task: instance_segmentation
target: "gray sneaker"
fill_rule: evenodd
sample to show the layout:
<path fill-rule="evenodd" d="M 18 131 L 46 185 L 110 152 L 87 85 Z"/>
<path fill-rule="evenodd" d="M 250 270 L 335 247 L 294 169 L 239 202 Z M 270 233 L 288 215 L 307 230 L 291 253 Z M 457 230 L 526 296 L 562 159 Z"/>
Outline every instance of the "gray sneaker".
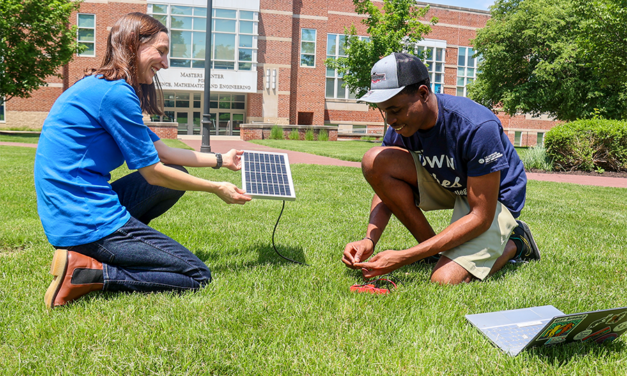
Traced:
<path fill-rule="evenodd" d="M 510 237 L 511 240 L 518 241 L 522 243 L 522 249 L 518 253 L 512 260 L 517 261 L 523 261 L 527 262 L 533 260 L 541 260 L 540 252 L 535 241 L 534 240 L 528 225 L 524 222 L 519 220 L 515 220 L 519 225 L 514 229 L 512 234 Z"/>

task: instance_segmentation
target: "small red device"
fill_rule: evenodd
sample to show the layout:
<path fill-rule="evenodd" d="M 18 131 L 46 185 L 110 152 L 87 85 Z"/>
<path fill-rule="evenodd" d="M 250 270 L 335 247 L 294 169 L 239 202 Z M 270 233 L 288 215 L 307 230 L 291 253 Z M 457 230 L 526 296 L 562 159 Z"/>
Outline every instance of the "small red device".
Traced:
<path fill-rule="evenodd" d="M 377 286 L 381 286 L 381 282 L 386 282 L 394 287 L 396 287 L 395 283 L 388 279 L 381 278 L 371 282 L 364 284 L 357 284 L 350 287 L 351 292 L 365 293 L 378 294 L 389 294 L 391 291 L 389 287 L 382 288 Z"/>

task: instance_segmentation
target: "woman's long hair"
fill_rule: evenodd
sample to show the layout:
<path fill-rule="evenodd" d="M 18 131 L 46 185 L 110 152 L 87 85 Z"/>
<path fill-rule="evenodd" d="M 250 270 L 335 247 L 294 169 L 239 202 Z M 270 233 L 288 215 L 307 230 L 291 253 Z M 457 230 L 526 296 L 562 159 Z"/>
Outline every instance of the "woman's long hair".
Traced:
<path fill-rule="evenodd" d="M 125 15 L 114 24 L 108 36 L 106 52 L 102 62 L 100 68 L 86 71 L 88 75 L 97 74 L 108 80 L 116 80 L 123 79 L 133 87 L 140 100 L 141 107 L 144 113 L 163 115 L 163 96 L 160 84 L 156 75 L 154 75 L 152 84 L 139 84 L 138 79 L 138 64 L 137 51 L 142 44 L 149 42 L 161 32 L 168 33 L 168 29 L 160 22 L 154 18 L 143 13 L 136 12 Z"/>

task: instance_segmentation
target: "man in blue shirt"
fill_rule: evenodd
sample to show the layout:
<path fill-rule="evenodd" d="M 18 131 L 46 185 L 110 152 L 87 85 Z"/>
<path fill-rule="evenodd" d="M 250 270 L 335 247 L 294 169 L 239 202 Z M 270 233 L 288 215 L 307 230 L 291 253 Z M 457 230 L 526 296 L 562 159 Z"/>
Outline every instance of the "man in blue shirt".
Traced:
<path fill-rule="evenodd" d="M 498 118 L 488 109 L 466 98 L 431 93 L 428 70 L 418 58 L 409 54 L 394 53 L 378 61 L 372 69 L 372 89 L 359 100 L 374 103 L 384 112 L 389 126 L 382 145 L 367 152 L 362 161 L 364 176 L 375 192 L 371 207 L 369 223 L 365 239 L 347 244 L 342 261 L 350 268 L 361 269 L 365 279 L 386 274 L 403 266 L 423 259 L 428 260 L 439 257 L 430 280 L 442 284 L 455 284 L 485 278 L 499 270 L 511 259 L 527 261 L 540 258 L 540 253 L 527 225 L 516 219 L 525 205 L 526 177 L 523 165 L 504 132 Z M 405 250 L 388 250 L 380 252 L 366 262 L 372 253 L 393 213 L 417 239 L 418 245 Z M 422 211 L 454 208 L 451 224 L 439 234 L 435 233 Z"/>

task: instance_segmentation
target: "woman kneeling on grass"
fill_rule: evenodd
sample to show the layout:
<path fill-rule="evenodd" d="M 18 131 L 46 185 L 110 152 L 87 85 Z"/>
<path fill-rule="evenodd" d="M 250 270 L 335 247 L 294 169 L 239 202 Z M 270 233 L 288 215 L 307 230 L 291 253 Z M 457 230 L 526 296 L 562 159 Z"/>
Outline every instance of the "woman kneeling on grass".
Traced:
<path fill-rule="evenodd" d="M 155 84 L 155 73 L 166 68 L 169 45 L 168 29 L 156 19 L 141 13 L 129 13 L 112 26 L 102 66 L 76 83 L 58 98 L 44 124 L 35 159 L 35 180 L 39 214 L 49 242 L 56 248 L 51 269 L 54 279 L 45 295 L 45 304 L 50 308 L 63 305 L 94 290 L 152 292 L 197 289 L 211 281 L 211 272 L 204 263 L 182 245 L 148 226 L 149 221 L 168 211 L 187 190 L 212 192 L 228 203 L 243 204 L 251 199 L 245 192 L 229 182 L 212 182 L 189 175 L 183 166 L 218 168 L 222 166 L 234 171 L 241 169 L 241 151 L 232 150 L 222 156 L 167 147 L 142 121 L 142 111 L 151 114 L 164 114 L 156 99 L 163 95 Z M 125 163 L 132 169 L 139 170 L 109 184 L 110 172 Z"/>

